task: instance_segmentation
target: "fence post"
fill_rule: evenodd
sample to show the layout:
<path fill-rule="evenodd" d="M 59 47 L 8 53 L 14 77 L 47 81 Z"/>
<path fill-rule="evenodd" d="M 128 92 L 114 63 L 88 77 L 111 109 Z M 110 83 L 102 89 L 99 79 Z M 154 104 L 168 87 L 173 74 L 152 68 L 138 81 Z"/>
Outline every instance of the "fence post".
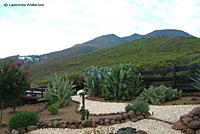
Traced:
<path fill-rule="evenodd" d="M 173 77 L 173 88 L 176 88 L 176 64 L 174 64 Z"/>

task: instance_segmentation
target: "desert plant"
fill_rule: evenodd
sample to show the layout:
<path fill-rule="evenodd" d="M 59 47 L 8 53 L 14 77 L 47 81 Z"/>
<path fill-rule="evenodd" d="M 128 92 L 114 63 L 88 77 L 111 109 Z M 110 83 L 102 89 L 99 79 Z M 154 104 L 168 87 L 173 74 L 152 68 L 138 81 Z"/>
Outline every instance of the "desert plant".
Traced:
<path fill-rule="evenodd" d="M 26 127 L 32 125 L 36 125 L 38 123 L 39 119 L 39 117 L 37 113 L 30 111 L 21 111 L 17 113 L 12 116 L 11 117 L 8 124 L 9 126 L 9 128 L 14 129 L 20 128 L 22 127 Z"/>
<path fill-rule="evenodd" d="M 197 72 L 194 74 L 197 75 L 193 78 L 194 77 L 188 77 L 195 83 L 192 83 L 192 86 L 197 89 L 200 90 L 200 69 L 197 69 Z M 200 66 L 200 65 L 199 64 L 199 66 Z"/>
<path fill-rule="evenodd" d="M 108 72 L 107 76 L 103 82 L 102 95 L 104 98 L 105 99 L 126 100 L 130 100 L 134 98 L 134 96 L 138 95 L 141 91 L 143 89 L 142 85 L 141 74 L 136 73 L 136 69 L 132 67 L 131 63 L 127 64 L 119 64 L 121 65 L 117 67 Z"/>
<path fill-rule="evenodd" d="M 150 89 L 144 89 L 144 90 L 136 100 L 137 101 L 143 101 L 147 103 L 154 104 L 162 104 L 164 102 L 180 98 L 182 95 L 182 91 L 177 91 L 177 89 L 172 89 L 172 87 L 167 87 L 163 85 L 161 85 L 158 87 L 152 86 L 152 85 L 148 88 Z"/>
<path fill-rule="evenodd" d="M 58 114 L 58 107 L 54 104 L 52 104 L 48 106 L 47 109 L 49 112 L 55 115 L 56 114 Z"/>
<path fill-rule="evenodd" d="M 63 80 L 62 78 L 57 76 L 57 74 L 55 74 L 55 78 L 52 79 L 51 83 L 45 91 L 44 96 L 45 99 L 49 100 L 49 103 L 52 104 L 58 101 L 61 101 L 62 102 L 62 106 L 64 106 L 68 105 L 71 100 L 73 99 L 70 97 L 74 94 L 74 90 L 73 89 L 75 86 L 71 80 L 70 82 L 68 78 L 66 74 Z"/>
<path fill-rule="evenodd" d="M 128 104 L 125 108 L 125 111 L 128 112 L 131 110 L 135 111 L 136 112 L 142 112 L 146 113 L 149 112 L 149 108 L 150 110 L 149 105 L 149 104 L 145 102 L 141 101 L 136 101 L 136 102 L 132 104 Z"/>
<path fill-rule="evenodd" d="M 14 61 L 6 61 L 2 63 L 0 67 L 0 100 L 1 104 L 0 121 L 0 126 L 1 128 L 2 115 L 3 111 L 4 103 L 9 101 L 18 99 L 26 90 L 30 88 L 30 81 L 29 79 L 30 75 L 30 71 L 27 71 L 27 68 L 20 63 L 21 62 L 14 63 Z M 15 110 L 15 105 L 14 107 L 14 112 Z"/>
<path fill-rule="evenodd" d="M 85 88 L 88 92 L 90 96 L 97 96 L 101 95 L 102 84 L 107 75 L 107 71 L 108 72 L 112 69 L 108 68 L 100 68 L 93 66 L 88 67 L 83 73 L 83 77 L 84 75 L 85 83 L 84 81 Z"/>

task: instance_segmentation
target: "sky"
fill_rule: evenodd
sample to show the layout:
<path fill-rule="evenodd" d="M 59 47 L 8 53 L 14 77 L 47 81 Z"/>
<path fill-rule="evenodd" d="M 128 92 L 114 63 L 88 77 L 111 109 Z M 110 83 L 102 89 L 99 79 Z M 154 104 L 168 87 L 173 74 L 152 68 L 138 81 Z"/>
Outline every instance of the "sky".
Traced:
<path fill-rule="evenodd" d="M 120 37 L 128 36 L 135 33 L 142 34 L 146 34 L 158 29 L 175 29 L 182 30 L 197 37 L 200 37 L 200 0 L 0 0 L 0 58 L 16 55 L 38 55 L 61 50 L 71 47 L 76 44 L 79 44 L 90 40 L 102 35 L 111 34 L 115 34 Z M 28 6 L 28 4 L 43 4 L 43 6 Z M 10 6 L 13 4 L 24 4 L 27 6 Z"/>

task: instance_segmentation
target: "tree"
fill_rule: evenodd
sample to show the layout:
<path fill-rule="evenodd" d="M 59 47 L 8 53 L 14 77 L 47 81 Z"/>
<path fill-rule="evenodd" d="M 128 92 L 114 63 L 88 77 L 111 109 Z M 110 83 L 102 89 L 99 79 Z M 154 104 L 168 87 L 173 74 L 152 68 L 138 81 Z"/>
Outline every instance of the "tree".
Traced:
<path fill-rule="evenodd" d="M 15 65 L 13 61 L 6 61 L 0 65 L 0 100 L 1 104 L 0 121 L 0 128 L 1 126 L 3 113 L 4 103 L 12 100 L 17 99 L 29 88 L 30 88 L 30 79 L 29 81 L 30 75 L 30 71 L 28 71 L 27 72 L 26 67 L 22 68 L 22 63 L 18 62 Z M 15 107 L 14 110 L 15 112 Z"/>

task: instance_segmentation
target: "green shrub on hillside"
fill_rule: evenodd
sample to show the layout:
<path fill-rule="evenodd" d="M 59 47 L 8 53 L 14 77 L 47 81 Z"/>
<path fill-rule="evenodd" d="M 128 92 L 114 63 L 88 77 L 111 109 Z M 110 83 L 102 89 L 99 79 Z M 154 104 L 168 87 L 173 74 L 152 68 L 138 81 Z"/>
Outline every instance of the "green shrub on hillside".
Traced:
<path fill-rule="evenodd" d="M 84 79 L 85 79 L 84 86 L 85 84 L 85 89 L 88 90 L 89 95 L 92 96 L 100 96 L 101 94 L 102 84 L 104 80 L 107 76 L 107 73 L 112 69 L 108 68 L 100 68 L 93 66 L 91 66 L 87 68 L 83 73 Z"/>
<path fill-rule="evenodd" d="M 102 95 L 106 100 L 110 99 L 121 100 L 130 100 L 134 98 L 134 96 L 138 95 L 141 91 L 143 89 L 142 85 L 141 74 L 136 74 L 137 70 L 133 68 L 131 64 L 130 63 L 128 64 L 119 64 L 121 65 L 117 67 L 108 72 L 107 76 L 103 82 Z"/>
<path fill-rule="evenodd" d="M 73 99 L 70 97 L 74 94 L 74 90 L 72 89 L 76 86 L 74 86 L 72 81 L 68 81 L 70 80 L 68 78 L 66 74 L 64 78 L 64 79 L 60 77 L 57 76 L 57 74 L 55 74 L 55 78 L 52 79 L 51 83 L 45 91 L 44 96 L 45 99 L 49 100 L 50 104 L 52 104 L 58 101 L 61 101 L 62 102 L 62 106 L 64 106 L 68 105 L 71 100 Z"/>
<path fill-rule="evenodd" d="M 8 124 L 9 126 L 9 128 L 14 129 L 20 128 L 22 127 L 26 127 L 32 125 L 36 125 L 38 123 L 39 119 L 39 117 L 37 113 L 30 111 L 21 111 L 17 113 L 12 116 L 11 117 Z"/>
<path fill-rule="evenodd" d="M 146 113 L 149 112 L 149 108 L 150 110 L 149 105 L 149 104 L 145 102 L 140 101 L 136 101 L 136 102 L 132 104 L 128 104 L 125 108 L 125 111 L 128 112 L 131 110 L 132 110 L 136 112 L 142 112 Z"/>
<path fill-rule="evenodd" d="M 177 89 L 172 89 L 171 87 L 167 87 L 163 85 L 158 86 L 160 87 L 155 87 L 151 85 L 149 88 L 150 89 L 144 89 L 144 90 L 136 100 L 137 101 L 141 101 L 151 104 L 161 104 L 167 101 L 168 101 L 180 98 L 182 95 L 182 91 L 177 91 Z"/>

